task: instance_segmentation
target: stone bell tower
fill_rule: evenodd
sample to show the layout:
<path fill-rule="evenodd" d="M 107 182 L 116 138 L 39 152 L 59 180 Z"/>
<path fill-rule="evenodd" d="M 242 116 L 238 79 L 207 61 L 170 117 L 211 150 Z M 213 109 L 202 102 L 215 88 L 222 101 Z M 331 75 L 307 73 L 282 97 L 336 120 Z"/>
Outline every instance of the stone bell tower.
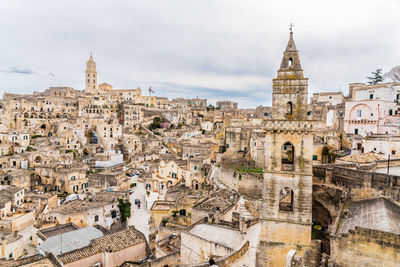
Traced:
<path fill-rule="evenodd" d="M 86 62 L 87 66 L 85 73 L 85 92 L 93 94 L 98 94 L 97 79 L 96 63 L 93 58 L 91 53 L 89 60 Z"/>
<path fill-rule="evenodd" d="M 297 119 L 303 120 L 306 119 L 307 113 L 308 82 L 308 78 L 304 78 L 297 49 L 293 37 L 293 33 L 291 30 L 288 44 L 284 52 L 280 67 L 277 76 L 273 81 L 272 116 L 276 119 L 286 119 L 290 120 Z"/>
<path fill-rule="evenodd" d="M 292 29 L 291 31 L 288 44 L 284 53 L 277 76 L 273 81 L 272 112 L 272 118 L 264 121 L 266 135 L 265 144 L 265 153 L 263 199 L 263 206 L 261 214 L 261 228 L 260 239 L 257 254 L 257 266 L 285 266 L 288 253 L 294 249 L 298 256 L 311 255 L 311 261 L 316 261 L 318 248 L 311 239 L 312 221 L 312 167 L 313 145 L 313 132 L 318 126 L 318 122 L 307 120 L 307 107 L 308 79 L 304 78 L 297 49 L 294 42 Z"/>

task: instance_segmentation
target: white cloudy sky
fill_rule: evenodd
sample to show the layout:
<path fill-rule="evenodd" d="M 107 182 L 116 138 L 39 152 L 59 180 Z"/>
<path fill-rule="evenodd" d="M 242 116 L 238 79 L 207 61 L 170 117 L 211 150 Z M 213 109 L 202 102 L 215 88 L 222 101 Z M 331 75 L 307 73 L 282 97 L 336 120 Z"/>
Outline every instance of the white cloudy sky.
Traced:
<path fill-rule="evenodd" d="M 347 91 L 347 84 L 353 82 L 365 82 L 368 74 L 378 68 L 383 68 L 385 72 L 400 64 L 400 30 L 399 23 L 400 1 L 396 0 L 309 1 L 225 0 L 79 0 L 24 0 L 0 0 L 0 92 L 30 93 L 36 90 L 41 91 L 51 86 L 71 86 L 77 89 L 83 89 L 85 64 L 91 51 L 97 64 L 99 82 L 107 82 L 118 88 L 147 88 L 151 85 L 158 95 L 170 97 L 206 97 L 212 102 L 221 99 L 237 100 L 241 107 L 254 107 L 258 105 L 269 105 L 271 101 L 271 79 L 275 76 L 289 35 L 288 24 L 293 21 L 295 40 L 305 74 L 310 80 L 309 93 L 321 91 Z"/>

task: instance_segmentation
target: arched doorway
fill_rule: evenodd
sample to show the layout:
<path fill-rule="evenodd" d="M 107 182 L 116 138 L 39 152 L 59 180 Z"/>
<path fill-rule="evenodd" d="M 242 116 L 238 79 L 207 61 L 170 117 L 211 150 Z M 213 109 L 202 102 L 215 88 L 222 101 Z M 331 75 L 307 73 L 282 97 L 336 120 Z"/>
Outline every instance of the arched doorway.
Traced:
<path fill-rule="evenodd" d="M 313 199 L 312 212 L 312 239 L 316 239 L 321 240 L 321 253 L 325 253 L 329 255 L 330 253 L 330 236 L 329 229 L 332 223 L 332 219 L 329 210 L 324 207 L 321 203 Z"/>

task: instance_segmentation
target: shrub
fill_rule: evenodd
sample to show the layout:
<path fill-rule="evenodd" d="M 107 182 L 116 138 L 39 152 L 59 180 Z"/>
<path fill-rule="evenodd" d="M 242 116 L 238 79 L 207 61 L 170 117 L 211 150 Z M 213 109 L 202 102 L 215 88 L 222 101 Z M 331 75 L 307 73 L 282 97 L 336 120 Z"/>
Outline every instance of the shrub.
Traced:
<path fill-rule="evenodd" d="M 136 186 L 136 183 L 131 183 L 130 186 L 130 188 L 132 188 Z"/>
<path fill-rule="evenodd" d="M 179 212 L 178 210 L 172 210 L 172 216 L 175 217 L 176 217 Z"/>
<path fill-rule="evenodd" d="M 167 218 L 163 218 L 161 222 L 162 226 L 164 226 L 168 223 L 168 219 Z"/>

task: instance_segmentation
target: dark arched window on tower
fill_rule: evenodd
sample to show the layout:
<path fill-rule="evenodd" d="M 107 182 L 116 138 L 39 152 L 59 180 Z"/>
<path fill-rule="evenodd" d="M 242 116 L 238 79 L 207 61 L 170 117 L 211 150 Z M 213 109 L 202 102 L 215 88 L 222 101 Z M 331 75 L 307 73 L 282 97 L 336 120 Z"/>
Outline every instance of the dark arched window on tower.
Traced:
<path fill-rule="evenodd" d="M 286 114 L 288 115 L 292 115 L 293 107 L 292 102 L 288 102 L 287 105 L 287 113 Z"/>
<path fill-rule="evenodd" d="M 293 64 L 293 60 L 294 59 L 290 58 L 289 57 L 288 66 L 292 66 Z"/>
<path fill-rule="evenodd" d="M 289 211 L 287 212 L 293 211 L 293 202 L 294 196 L 293 189 L 292 191 L 289 187 L 285 187 L 280 190 L 280 194 L 279 209 L 281 211 Z"/>
<path fill-rule="evenodd" d="M 287 142 L 283 144 L 281 154 L 281 170 L 284 171 L 288 171 L 290 172 L 294 170 L 294 157 L 295 153 L 294 146 L 289 142 Z"/>

